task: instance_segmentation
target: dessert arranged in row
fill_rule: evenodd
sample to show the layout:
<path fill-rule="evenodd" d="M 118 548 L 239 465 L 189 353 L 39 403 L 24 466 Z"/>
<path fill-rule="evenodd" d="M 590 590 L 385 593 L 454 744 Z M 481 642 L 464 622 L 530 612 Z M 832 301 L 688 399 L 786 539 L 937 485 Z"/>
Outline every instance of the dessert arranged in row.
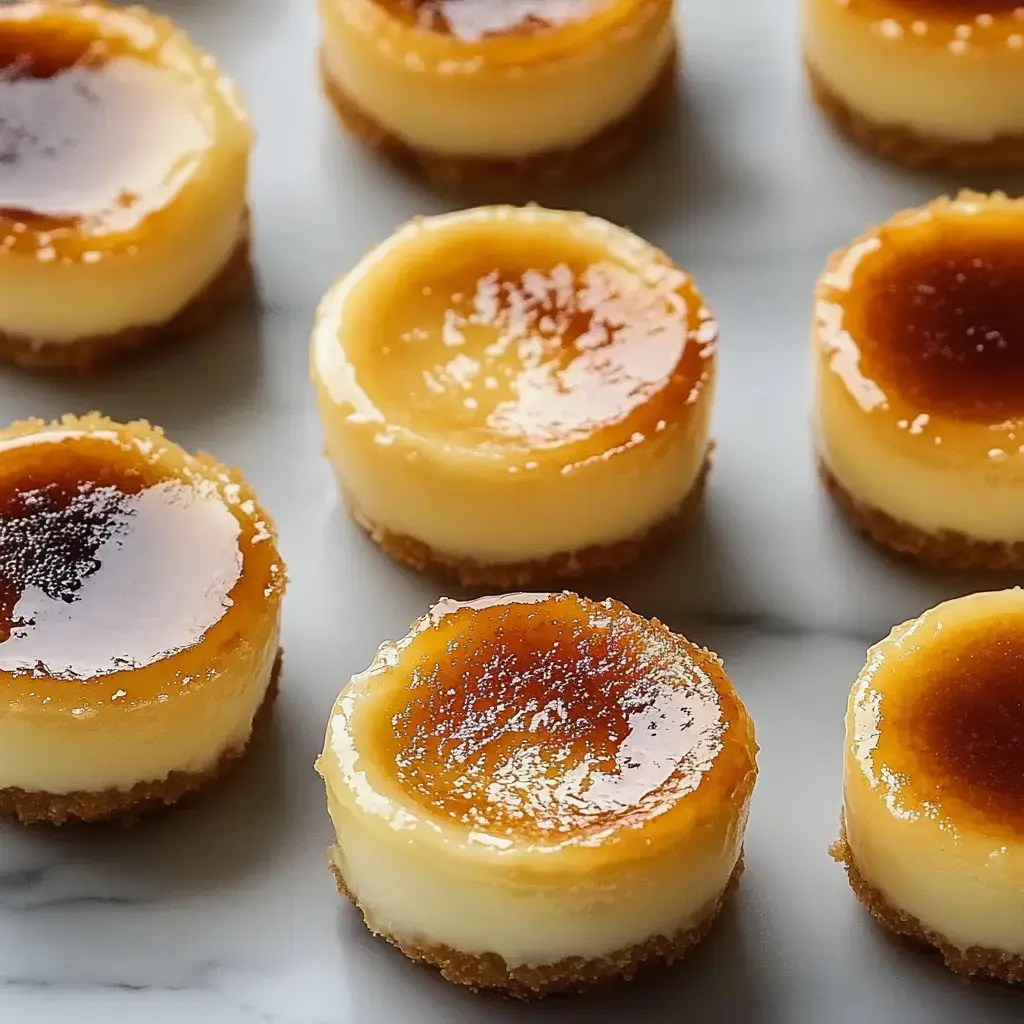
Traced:
<path fill-rule="evenodd" d="M 716 656 L 614 601 L 597 602 L 565 592 L 440 602 L 346 685 L 333 708 L 319 765 L 337 838 L 329 857 L 341 891 L 361 909 L 370 928 L 459 983 L 527 997 L 576 988 L 679 958 L 702 938 L 739 881 L 748 810 L 757 773 L 753 724 Z M 191 456 L 146 423 L 119 424 L 95 414 L 52 422 L 24 421 L 0 431 L 0 812 L 26 823 L 134 819 L 204 787 L 242 754 L 272 706 L 280 669 L 279 624 L 285 577 L 271 522 L 242 478 L 206 455 Z M 977 594 L 933 608 L 874 647 L 849 699 L 842 834 L 834 849 L 860 899 L 890 929 L 931 943 L 959 972 L 1024 982 L 1024 723 L 1019 682 L 1024 656 L 1024 591 Z"/>

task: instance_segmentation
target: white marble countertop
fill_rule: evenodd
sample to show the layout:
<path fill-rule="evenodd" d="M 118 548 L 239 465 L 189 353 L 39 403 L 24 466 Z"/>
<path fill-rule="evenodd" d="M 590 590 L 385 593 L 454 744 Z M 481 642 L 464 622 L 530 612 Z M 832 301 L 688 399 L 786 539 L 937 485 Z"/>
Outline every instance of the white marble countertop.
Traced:
<path fill-rule="evenodd" d="M 5 1024 L 182 1024 L 288 1024 L 734 1021 L 779 1024 L 940 1024 L 1020 1021 L 1024 995 L 992 985 L 963 986 L 930 961 L 888 943 L 866 920 L 826 850 L 838 827 L 843 704 L 868 644 L 935 601 L 993 583 L 927 575 L 883 557 L 847 532 L 819 490 L 810 453 L 808 340 L 810 289 L 828 251 L 900 207 L 926 200 L 949 184 L 892 170 L 850 150 L 821 126 L 802 89 L 795 0 L 685 1 L 686 108 L 646 155 L 596 186 L 536 198 L 604 215 L 650 237 L 692 271 L 722 321 L 721 380 L 714 427 L 719 444 L 704 520 L 666 556 L 590 590 L 615 595 L 719 651 L 757 722 L 762 753 L 741 893 L 704 946 L 679 968 L 596 997 L 521 1007 L 463 994 L 370 937 L 353 911 L 340 903 L 322 856 L 331 835 L 321 786 L 312 768 L 332 701 L 349 674 L 365 666 L 380 639 L 401 634 L 439 593 L 433 586 L 388 563 L 342 514 L 320 448 L 320 432 L 307 379 L 307 340 L 315 304 L 329 282 L 404 218 L 457 206 L 382 167 L 339 135 L 315 88 L 313 0 L 168 0 L 158 4 L 213 50 L 246 91 L 260 135 L 253 182 L 263 306 L 190 345 L 97 380 L 53 381 L 5 373 L 0 378 L 2 419 L 99 408 L 117 418 L 149 417 L 185 446 L 207 448 L 244 469 L 278 520 L 292 581 L 285 609 L 285 671 L 273 735 L 229 782 L 201 803 L 129 832 L 102 830 L 27 831 L 0 825 L 0 1020 Z"/>

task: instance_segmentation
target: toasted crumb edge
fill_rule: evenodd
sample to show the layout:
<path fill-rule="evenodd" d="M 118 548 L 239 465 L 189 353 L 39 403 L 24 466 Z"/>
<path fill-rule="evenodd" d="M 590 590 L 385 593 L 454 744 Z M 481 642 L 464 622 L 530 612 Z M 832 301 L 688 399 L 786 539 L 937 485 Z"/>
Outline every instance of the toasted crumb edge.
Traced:
<path fill-rule="evenodd" d="M 866 150 L 882 158 L 910 168 L 937 168 L 964 171 L 1016 170 L 1024 168 L 1024 135 L 1001 136 L 977 143 L 966 143 L 921 135 L 906 127 L 877 124 L 853 109 L 827 85 L 822 77 L 805 59 L 805 68 L 812 97 L 816 105 L 843 134 Z"/>
<path fill-rule="evenodd" d="M 330 851 L 328 859 L 340 893 L 362 912 L 368 927 L 398 949 L 411 960 L 437 968 L 445 979 L 476 991 L 490 990 L 506 996 L 526 1001 L 561 992 L 582 992 L 599 985 L 617 981 L 629 981 L 642 971 L 669 965 L 681 959 L 705 938 L 722 908 L 736 893 L 744 866 L 742 854 L 725 888 L 707 909 L 699 924 L 669 936 L 655 936 L 641 943 L 602 957 L 590 959 L 571 957 L 545 967 L 509 967 L 498 954 L 466 954 L 446 946 L 417 943 L 375 930 L 367 918 L 366 912 L 348 886 Z"/>
<path fill-rule="evenodd" d="M 125 826 L 132 826 L 141 818 L 180 802 L 184 798 L 210 786 L 227 773 L 250 749 L 254 741 L 268 729 L 279 687 L 279 680 L 284 654 L 279 649 L 274 665 L 270 682 L 264 698 L 254 717 L 249 739 L 241 748 L 225 751 L 214 765 L 202 772 L 197 773 L 174 771 L 162 780 L 140 782 L 129 790 L 112 789 L 99 792 L 75 792 L 67 794 L 56 794 L 12 788 L 0 789 L 0 817 L 12 817 L 25 825 L 47 824 L 60 825 L 71 822 L 88 823 L 106 821 L 116 821 Z"/>
<path fill-rule="evenodd" d="M 856 498 L 842 486 L 826 465 L 819 459 L 819 474 L 825 488 L 836 501 L 853 527 L 879 545 L 931 567 L 941 569 L 981 569 L 993 571 L 1024 570 L 1024 544 L 980 541 L 952 531 L 931 534 L 895 519 Z"/>
<path fill-rule="evenodd" d="M 202 291 L 169 320 L 163 323 L 129 327 L 113 334 L 86 336 L 64 343 L 49 343 L 29 336 L 0 332 L 0 360 L 28 369 L 61 374 L 87 374 L 120 358 L 184 338 L 207 327 L 226 310 L 252 294 L 255 286 L 250 252 L 251 246 L 250 217 L 246 214 L 238 243 L 221 270 Z"/>
<path fill-rule="evenodd" d="M 574 147 L 546 152 L 518 159 L 501 160 L 451 156 L 416 147 L 390 132 L 359 106 L 327 72 L 322 54 L 320 60 L 320 74 L 322 89 L 343 129 L 399 167 L 424 178 L 436 187 L 490 191 L 504 191 L 518 186 L 582 181 L 594 178 L 624 158 L 640 144 L 664 118 L 675 102 L 678 76 L 678 47 L 674 48 L 647 92 L 623 118 L 602 130 L 599 134 Z"/>
<path fill-rule="evenodd" d="M 380 548 L 395 561 L 441 582 L 456 584 L 467 589 L 493 588 L 497 591 L 536 588 L 606 572 L 624 569 L 666 540 L 694 516 L 703 500 L 711 460 L 710 447 L 697 477 L 678 509 L 636 537 L 611 544 L 597 546 L 540 559 L 509 563 L 482 563 L 472 558 L 453 556 L 437 552 L 420 540 L 393 532 L 373 522 L 360 511 L 351 500 L 347 502 L 351 516 Z"/>
<path fill-rule="evenodd" d="M 894 934 L 912 944 L 927 946 L 937 950 L 950 970 L 967 978 L 983 977 L 1015 984 L 1024 983 L 1024 956 L 979 947 L 959 948 L 912 916 L 890 904 L 880 892 L 869 884 L 858 869 L 847 841 L 845 828 L 843 824 L 840 837 L 830 848 L 830 855 L 845 868 L 850 885 L 859 901 L 877 921 Z"/>

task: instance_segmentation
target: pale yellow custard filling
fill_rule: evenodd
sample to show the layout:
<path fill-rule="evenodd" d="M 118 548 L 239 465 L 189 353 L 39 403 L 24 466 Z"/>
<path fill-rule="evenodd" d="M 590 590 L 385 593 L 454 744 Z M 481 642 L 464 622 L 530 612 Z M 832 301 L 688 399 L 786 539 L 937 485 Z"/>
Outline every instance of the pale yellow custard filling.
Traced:
<path fill-rule="evenodd" d="M 934 535 L 949 531 L 987 542 L 1024 542 L 1024 317 L 1020 315 L 1019 294 L 1024 285 L 1024 261 L 1020 256 L 1024 227 L 1024 202 L 964 192 L 954 200 L 941 199 L 921 209 L 904 211 L 834 255 L 817 285 L 813 344 L 817 371 L 816 428 L 819 457 L 851 496 L 899 521 Z"/>
<path fill-rule="evenodd" d="M 95 415 L 48 424 L 30 420 L 0 432 L 0 788 L 52 795 L 130 789 L 138 783 L 163 781 L 170 772 L 202 773 L 246 746 L 257 710 L 266 698 L 278 652 L 280 606 L 285 580 L 272 525 L 241 478 L 205 456 L 190 456 L 144 423 L 121 425 Z"/>
<path fill-rule="evenodd" d="M 952 143 L 975 143 L 1024 134 L 1024 21 L 1017 6 L 1004 2 L 946 5 L 940 0 L 804 0 L 803 42 L 806 59 L 823 84 L 855 113 L 878 126 L 904 128 L 922 136 Z"/>
<path fill-rule="evenodd" d="M 512 159 L 575 147 L 626 116 L 647 93 L 673 52 L 675 37 L 670 0 L 588 0 L 584 3 L 555 0 L 527 5 L 479 0 L 440 6 L 452 11 L 449 31 L 438 31 L 402 14 L 396 0 L 319 0 L 324 70 L 330 81 L 386 132 L 417 148 L 449 156 Z M 523 22 L 524 12 L 536 12 L 543 23 Z"/>
<path fill-rule="evenodd" d="M 1024 594 L 1019 590 L 977 594 L 947 602 L 900 626 L 868 652 L 868 660 L 852 692 L 848 709 L 845 772 L 845 830 L 851 858 L 860 874 L 895 909 L 915 917 L 922 926 L 961 951 L 974 947 L 1024 956 L 1024 794 L 1020 739 L 1024 726 L 1019 695 Z"/>
<path fill-rule="evenodd" d="M 494 206 L 415 221 L 400 230 L 332 288 L 322 302 L 312 341 L 312 369 L 329 455 L 344 493 L 361 517 L 395 534 L 414 538 L 439 553 L 493 563 L 542 558 L 633 538 L 675 513 L 694 485 L 706 457 L 714 375 L 715 322 L 689 277 L 641 239 L 604 221 L 576 213 Z"/>
<path fill-rule="evenodd" d="M 371 668 L 350 680 L 333 709 L 319 766 L 336 832 L 335 863 L 374 931 L 475 956 L 496 953 L 508 967 L 553 965 L 569 957 L 596 958 L 696 927 L 712 913 L 741 857 L 748 802 L 756 776 L 753 727 L 715 657 L 613 602 L 594 603 L 571 595 L 514 595 L 461 604 L 443 600 L 398 643 L 383 644 Z"/>
<path fill-rule="evenodd" d="M 0 306 L 0 332 L 51 346 L 166 322 L 204 291 L 245 238 L 247 173 L 252 134 L 236 91 L 212 61 L 167 20 L 135 7 L 120 9 L 97 3 L 75 5 L 21 1 L 0 7 Z"/>

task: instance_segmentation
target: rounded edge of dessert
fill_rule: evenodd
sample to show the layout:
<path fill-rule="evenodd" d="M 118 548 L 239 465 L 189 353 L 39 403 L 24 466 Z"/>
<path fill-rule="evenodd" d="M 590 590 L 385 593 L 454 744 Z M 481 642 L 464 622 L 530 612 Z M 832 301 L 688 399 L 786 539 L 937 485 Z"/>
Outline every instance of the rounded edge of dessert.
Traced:
<path fill-rule="evenodd" d="M 99 39 L 108 23 L 125 39 L 126 52 L 181 80 L 183 98 L 196 97 L 195 112 L 208 127 L 209 143 L 161 205 L 145 210 L 136 226 L 98 234 L 73 226 L 32 233 L 23 224 L 0 220 L 0 284 L 0 360 L 55 372 L 85 371 L 166 338 L 177 339 L 205 326 L 217 313 L 252 291 L 253 279 L 249 258 L 250 220 L 246 202 L 249 157 L 254 136 L 239 92 L 231 79 L 170 20 L 137 7 L 118 8 L 92 0 L 69 4 L 52 0 L 23 0 L 0 9 L 0 22 L 21 16 L 23 26 L 39 18 L 60 22 L 71 18 L 95 27 Z"/>
<path fill-rule="evenodd" d="M 481 157 L 446 154 L 410 142 L 373 117 L 330 76 L 322 52 L 319 58 L 319 74 L 322 90 L 341 129 L 400 169 L 425 180 L 438 189 L 470 192 L 504 198 L 532 185 L 584 182 L 601 176 L 629 157 L 667 119 L 677 100 L 680 58 L 675 44 L 660 70 L 638 102 L 624 114 L 585 140 L 519 157 Z"/>
<path fill-rule="evenodd" d="M 803 53 L 812 97 L 825 116 L 847 137 L 875 156 L 908 166 L 968 171 L 1017 169 L 1024 165 L 1024 118 L 1020 113 L 1024 95 L 1024 22 L 1004 15 L 969 18 L 959 15 L 930 18 L 894 0 L 860 0 L 851 4 L 836 0 L 803 0 Z M 920 88 L 920 82 L 957 81 L 957 91 Z"/>
<path fill-rule="evenodd" d="M 360 813 L 381 824 L 398 830 L 437 852 L 456 857 L 470 876 L 474 865 L 485 867 L 500 864 L 520 880 L 546 881 L 550 870 L 563 872 L 568 861 L 582 873 L 601 874 L 608 862 L 641 864 L 663 856 L 666 848 L 685 840 L 694 826 L 695 804 L 712 798 L 707 785 L 714 784 L 714 794 L 729 793 L 728 805 L 743 823 L 758 774 L 754 722 L 717 655 L 673 631 L 658 619 L 648 619 L 613 598 L 598 602 L 565 590 L 551 593 L 511 593 L 461 601 L 442 598 L 414 622 L 402 639 L 382 643 L 369 667 L 351 677 L 332 708 L 322 755 Z M 358 721 L 362 704 L 374 693 L 374 710 L 381 711 L 384 686 L 402 689 L 403 660 L 427 632 L 455 612 L 485 610 L 497 604 L 554 604 L 560 600 L 575 601 L 584 611 L 599 608 L 610 615 L 627 616 L 648 631 L 668 637 L 691 662 L 690 670 L 707 676 L 708 684 L 715 689 L 725 725 L 711 765 L 701 769 L 701 783 L 692 789 L 667 795 L 665 806 L 644 815 L 642 826 L 623 820 L 594 834 L 575 834 L 551 844 L 520 837 L 505 842 L 438 816 L 437 812 L 407 796 L 399 783 L 361 754 L 359 732 L 370 724 Z M 719 779 L 726 768 L 719 768 L 731 759 L 737 775 Z M 551 862 L 553 853 L 558 853 L 561 864 Z M 708 824 L 703 816 L 696 824 Z"/>
<path fill-rule="evenodd" d="M 902 938 L 939 950 L 948 968 L 966 976 L 979 975 L 1010 982 L 1024 982 L 1024 931 L 1017 922 L 1007 926 L 1015 911 L 1007 908 L 1002 886 L 1019 887 L 1019 876 L 1024 867 L 1024 836 L 1019 829 L 993 830 L 993 815 L 965 801 L 941 780 L 942 771 L 923 763 L 911 737 L 904 763 L 874 762 L 884 728 L 903 729 L 916 715 L 899 714 L 896 723 L 884 721 L 883 696 L 900 688 L 900 662 L 925 656 L 932 643 L 944 641 L 949 614 L 956 617 L 951 630 L 968 632 L 1005 614 L 1008 600 L 1024 618 L 1024 591 L 1017 589 L 981 592 L 945 601 L 898 625 L 870 649 L 849 695 L 844 744 L 844 797 L 840 836 L 830 849 L 833 859 L 842 864 L 857 898 L 883 926 Z M 1000 941 L 1017 949 L 999 948 Z"/>
<path fill-rule="evenodd" d="M 741 783 L 720 780 L 714 800 L 723 813 L 720 823 L 697 809 L 675 839 L 635 842 L 624 852 L 628 829 L 589 848 L 559 844 L 543 851 L 526 843 L 521 857 L 485 836 L 472 844 L 472 862 L 462 858 L 444 833 L 476 834 L 456 826 L 414 827 L 431 821 L 405 809 L 374 841 L 391 845 L 391 849 L 376 848 L 374 873 L 394 872 L 398 864 L 390 837 L 401 832 L 397 848 L 402 858 L 415 857 L 419 866 L 406 864 L 395 876 L 399 889 L 409 886 L 402 873 L 415 879 L 407 899 L 403 912 L 396 912 L 393 897 L 369 891 L 358 869 L 379 830 L 375 822 L 395 807 L 386 793 L 367 792 L 360 809 L 347 808 L 334 793 L 330 777 L 341 770 L 332 740 L 333 715 L 318 768 L 326 784 L 337 843 L 327 855 L 340 892 L 361 912 L 368 928 L 400 949 L 409 958 L 438 968 L 447 980 L 475 989 L 490 989 L 525 1000 L 559 992 L 583 990 L 602 982 L 631 979 L 639 971 L 677 961 L 704 937 L 723 905 L 734 895 L 743 867 L 743 836 L 757 771 L 753 723 L 716 656 L 614 601 L 595 602 L 564 592 L 560 594 L 514 594 L 472 602 L 442 601 L 417 622 L 400 642 L 382 645 L 374 663 L 384 671 L 399 669 L 402 645 L 408 649 L 441 609 L 442 615 L 505 600 L 542 601 L 564 598 L 608 608 L 618 607 L 650 628 L 664 631 L 718 669 L 715 690 L 725 687 L 737 713 L 732 727 L 746 726 L 733 757 L 747 765 Z M 603 849 L 610 854 L 604 864 L 588 864 L 570 854 Z M 666 893 L 670 878 L 679 879 L 681 862 L 689 865 L 682 893 Z M 353 683 L 371 678 L 372 668 L 351 680 L 335 707 L 336 712 Z M 554 931 L 537 925 L 548 914 L 561 922 Z M 604 908 L 602 922 L 596 925 L 591 900 Z M 650 840 L 650 825 L 658 816 L 648 816 L 641 832 Z M 505 899 L 514 899 L 515 913 L 500 910 Z M 679 795 L 675 810 L 699 790 Z M 465 907 L 478 904 L 476 914 Z"/>
<path fill-rule="evenodd" d="M 537 585 L 626 566 L 689 515 L 701 496 L 713 445 L 708 435 L 716 372 L 717 324 L 695 282 L 663 253 L 626 229 L 578 212 L 504 206 L 480 207 L 408 223 L 374 250 L 350 274 L 333 285 L 320 304 L 311 342 L 311 368 L 327 442 L 325 447 L 351 515 L 390 556 L 416 569 L 475 587 L 511 588 Z M 651 435 L 635 431 L 598 455 L 593 442 L 600 432 L 543 453 L 543 460 L 531 452 L 481 453 L 477 448 L 445 444 L 402 425 L 389 423 L 360 384 L 341 338 L 347 298 L 354 288 L 408 239 L 420 239 L 425 224 L 451 230 L 454 241 L 467 217 L 477 219 L 481 230 L 499 230 L 505 220 L 526 218 L 524 232 L 537 220 L 548 234 L 568 225 L 582 244 L 609 248 L 611 258 L 632 273 L 678 274 L 686 290 L 690 318 L 684 348 L 700 343 L 692 380 L 672 383 L 676 392 L 686 390 L 686 400 L 671 407 Z M 478 539 L 426 526 L 408 517 L 411 509 L 432 517 L 431 492 L 439 475 L 454 487 L 471 487 L 472 522 L 487 526 Z M 593 487 L 619 467 L 635 484 L 623 502 L 580 536 L 572 510 L 586 508 L 591 521 Z M 368 481 L 390 462 L 392 485 L 406 493 L 399 515 L 367 494 Z M 523 538 L 520 519 L 508 503 L 512 484 L 537 512 L 537 521 L 547 523 L 542 537 Z M 657 462 L 660 471 L 640 474 L 637 459 Z M 650 411 L 664 387 L 633 411 Z"/>
<path fill-rule="evenodd" d="M 815 283 L 811 338 L 815 378 L 815 446 L 821 480 L 857 530 L 883 546 L 938 568 L 1016 569 L 1024 565 L 1024 530 L 1020 529 L 1020 504 L 1015 498 L 1015 480 L 1024 479 L 1024 435 L 1024 416 L 989 423 L 961 418 L 950 412 L 925 412 L 894 385 L 883 387 L 860 368 L 861 348 L 844 326 L 844 299 L 856 293 L 856 275 L 863 261 L 879 251 L 887 234 L 910 231 L 947 218 L 981 225 L 971 218 L 1017 218 L 1024 238 L 1024 201 L 999 192 L 985 193 L 962 190 L 954 196 L 941 196 L 924 205 L 901 210 L 833 253 Z M 889 470 L 881 466 L 882 453 L 893 463 Z"/>
<path fill-rule="evenodd" d="M 367 46 L 412 71 L 459 79 L 495 76 L 516 78 L 545 72 L 560 63 L 576 60 L 593 60 L 600 50 L 625 45 L 671 11 L 672 0 L 611 0 L 584 18 L 533 33 L 488 35 L 473 41 L 418 26 L 396 16 L 376 0 L 319 0 L 321 24 L 332 25 L 336 17 L 363 37 Z"/>
<path fill-rule="evenodd" d="M 84 700 L 80 689 L 64 703 L 26 699 L 40 689 L 37 681 L 29 694 L 17 694 L 18 674 L 0 673 L 0 696 L 5 706 L 0 722 L 10 734 L 5 745 L 34 747 L 49 733 L 50 757 L 60 747 L 63 756 L 84 758 L 98 780 L 116 776 L 118 782 L 86 789 L 49 783 L 45 786 L 7 785 L 0 789 L 0 813 L 13 814 L 25 823 L 121 818 L 129 822 L 206 784 L 242 755 L 257 723 L 266 721 L 273 706 L 282 657 L 279 645 L 281 603 L 288 577 L 277 547 L 276 527 L 241 474 L 201 451 L 192 455 L 145 421 L 116 422 L 96 412 L 80 416 L 68 414 L 56 420 L 33 419 L 18 421 L 0 431 L 0 451 L 51 435 L 90 438 L 113 444 L 153 466 L 166 478 L 212 485 L 221 503 L 239 523 L 240 573 L 228 596 L 230 605 L 195 644 L 144 666 L 104 675 L 104 692 L 129 676 L 145 673 L 154 692 L 118 702 L 100 697 L 97 705 Z M 252 689 L 252 701 L 245 697 L 247 722 L 224 719 L 224 745 L 207 758 L 207 744 L 170 754 L 179 762 L 164 764 L 165 755 L 158 751 L 151 756 L 155 772 L 132 780 L 133 770 L 100 763 L 99 751 L 111 749 L 105 735 L 130 724 L 139 737 L 136 746 L 141 750 L 167 736 L 167 716 L 176 716 L 182 694 L 158 693 L 170 679 L 176 679 L 205 644 L 211 656 L 201 661 L 201 671 L 188 674 L 188 700 L 218 703 L 218 683 L 228 678 L 232 694 Z M 69 727 L 85 742 L 80 750 L 51 738 Z M 103 709 L 103 729 L 97 729 L 89 711 Z M 249 599 L 239 602 L 235 591 L 244 583 Z M 73 774 L 80 785 L 88 774 L 81 767 Z"/>

